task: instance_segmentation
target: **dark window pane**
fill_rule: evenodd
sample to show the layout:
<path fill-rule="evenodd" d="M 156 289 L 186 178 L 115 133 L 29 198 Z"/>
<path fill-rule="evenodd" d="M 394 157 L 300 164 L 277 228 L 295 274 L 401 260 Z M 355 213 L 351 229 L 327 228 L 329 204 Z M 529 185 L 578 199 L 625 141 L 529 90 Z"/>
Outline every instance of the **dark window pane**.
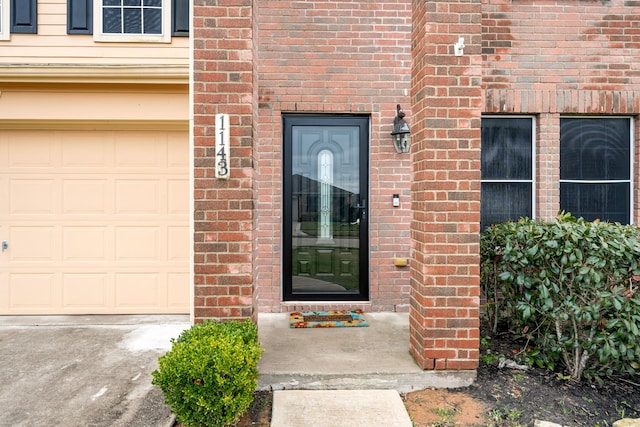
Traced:
<path fill-rule="evenodd" d="M 122 6 L 122 0 L 103 0 L 103 6 Z"/>
<path fill-rule="evenodd" d="M 141 0 L 124 0 L 124 6 L 141 6 Z"/>
<path fill-rule="evenodd" d="M 161 7 L 162 5 L 162 0 L 144 0 L 144 6 L 148 6 Z"/>
<path fill-rule="evenodd" d="M 594 184 L 567 183 L 560 183 L 560 205 L 561 209 L 572 214 L 577 217 L 582 217 L 590 222 L 598 218 L 603 221 L 616 222 L 627 224 L 630 222 L 629 214 L 630 198 L 630 183 Z"/>
<path fill-rule="evenodd" d="M 516 221 L 522 217 L 532 217 L 532 183 L 492 183 L 481 183 L 481 228 L 507 221 Z"/>
<path fill-rule="evenodd" d="M 124 9 L 124 33 L 129 34 L 142 34 L 142 14 L 140 9 Z"/>
<path fill-rule="evenodd" d="M 162 34 L 162 11 L 159 9 L 144 9 L 144 34 Z"/>
<path fill-rule="evenodd" d="M 121 24 L 121 9 L 103 9 L 103 33 L 122 33 Z"/>
<path fill-rule="evenodd" d="M 532 180 L 532 120 L 528 118 L 482 118 L 482 127 L 481 170 L 482 179 L 523 180 Z"/>
<path fill-rule="evenodd" d="M 629 118 L 609 118 L 605 119 L 591 118 L 560 118 L 560 179 L 574 180 L 578 179 L 589 180 L 630 179 L 630 131 Z"/>

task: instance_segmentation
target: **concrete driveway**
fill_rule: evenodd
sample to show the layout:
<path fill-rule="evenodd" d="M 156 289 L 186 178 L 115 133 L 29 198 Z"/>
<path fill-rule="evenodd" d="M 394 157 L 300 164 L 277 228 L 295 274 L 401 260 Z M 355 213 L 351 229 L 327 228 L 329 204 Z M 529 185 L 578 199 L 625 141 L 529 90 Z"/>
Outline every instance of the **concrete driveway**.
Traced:
<path fill-rule="evenodd" d="M 170 339 L 190 326 L 188 316 L 0 316 L 0 426 L 69 426 L 125 426 L 152 427 L 172 425 L 171 411 L 164 403 L 162 392 L 151 384 L 151 372 L 156 369 L 158 357 L 170 349 Z"/>

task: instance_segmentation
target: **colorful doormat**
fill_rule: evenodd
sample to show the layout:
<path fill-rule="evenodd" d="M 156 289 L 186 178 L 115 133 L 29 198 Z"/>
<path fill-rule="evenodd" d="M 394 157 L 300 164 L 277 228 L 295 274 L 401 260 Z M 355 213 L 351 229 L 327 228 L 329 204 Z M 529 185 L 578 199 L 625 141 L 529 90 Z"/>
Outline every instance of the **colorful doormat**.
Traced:
<path fill-rule="evenodd" d="M 290 328 L 319 328 L 342 327 L 355 327 L 368 326 L 368 322 L 364 316 L 362 310 L 354 310 L 350 311 L 325 311 L 303 312 L 292 312 L 290 315 Z"/>

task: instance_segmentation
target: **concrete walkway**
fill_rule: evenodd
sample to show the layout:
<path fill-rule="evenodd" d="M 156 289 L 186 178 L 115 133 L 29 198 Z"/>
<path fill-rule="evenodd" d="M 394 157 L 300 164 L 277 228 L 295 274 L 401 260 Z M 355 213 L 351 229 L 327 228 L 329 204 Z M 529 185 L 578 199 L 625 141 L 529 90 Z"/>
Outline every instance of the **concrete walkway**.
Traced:
<path fill-rule="evenodd" d="M 327 426 L 338 427 L 412 427 L 412 423 L 398 392 L 394 390 L 340 390 L 320 391 L 299 390 L 295 391 L 274 391 L 271 427 L 323 427 Z"/>

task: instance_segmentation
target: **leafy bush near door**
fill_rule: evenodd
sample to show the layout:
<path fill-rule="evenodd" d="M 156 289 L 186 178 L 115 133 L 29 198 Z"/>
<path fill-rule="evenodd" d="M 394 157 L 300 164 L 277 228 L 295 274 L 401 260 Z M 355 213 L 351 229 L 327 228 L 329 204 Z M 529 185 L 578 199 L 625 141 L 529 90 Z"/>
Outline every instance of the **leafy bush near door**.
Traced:
<path fill-rule="evenodd" d="M 524 341 L 523 356 L 528 363 L 552 369 L 563 368 L 570 378 L 578 380 L 584 377 L 597 380 L 603 376 L 618 373 L 634 374 L 640 367 L 640 292 L 634 276 L 640 274 L 638 263 L 640 256 L 639 227 L 579 219 L 561 212 L 555 221 L 545 222 L 526 219 L 496 225 L 486 229 L 481 236 L 481 287 L 487 302 L 486 313 L 495 332 L 499 324 L 503 322 Z"/>
<path fill-rule="evenodd" d="M 188 427 L 218 427 L 234 425 L 251 404 L 257 385 L 258 372 L 257 365 L 262 353 L 259 343 L 256 325 L 248 321 L 207 322 L 195 325 L 181 334 L 177 339 L 172 340 L 172 349 L 158 360 L 158 369 L 153 372 L 153 384 L 159 386 L 164 394 L 166 403 L 170 406 L 179 421 Z"/>

